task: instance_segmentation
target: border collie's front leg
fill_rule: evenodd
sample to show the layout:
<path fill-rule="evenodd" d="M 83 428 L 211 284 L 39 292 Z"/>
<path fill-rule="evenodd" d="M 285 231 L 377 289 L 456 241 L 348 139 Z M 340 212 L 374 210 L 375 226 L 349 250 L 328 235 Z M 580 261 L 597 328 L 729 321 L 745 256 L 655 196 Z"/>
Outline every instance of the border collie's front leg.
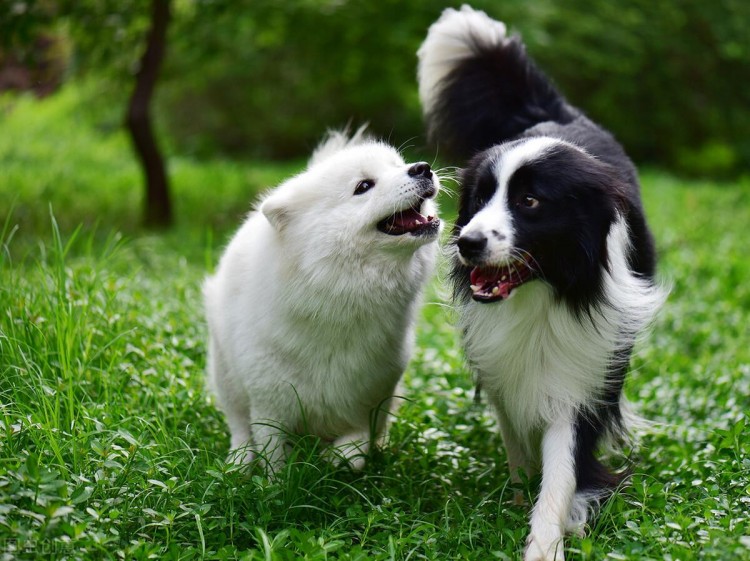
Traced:
<path fill-rule="evenodd" d="M 540 492 L 531 517 L 530 532 L 523 561 L 564 561 L 564 549 L 563 538 L 576 490 L 575 449 L 575 441 L 574 414 L 562 416 L 549 425 L 542 439 L 542 480 Z"/>

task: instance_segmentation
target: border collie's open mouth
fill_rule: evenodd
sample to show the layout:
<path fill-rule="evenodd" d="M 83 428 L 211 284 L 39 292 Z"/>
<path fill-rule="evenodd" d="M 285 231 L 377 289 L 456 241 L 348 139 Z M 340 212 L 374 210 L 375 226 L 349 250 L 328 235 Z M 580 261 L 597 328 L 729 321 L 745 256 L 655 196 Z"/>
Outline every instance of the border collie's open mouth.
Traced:
<path fill-rule="evenodd" d="M 423 216 L 420 211 L 424 199 L 419 199 L 415 204 L 408 208 L 397 212 L 377 223 L 377 229 L 382 232 L 389 235 L 398 236 L 406 234 L 421 235 L 429 235 L 437 232 L 439 227 L 440 221 L 436 216 Z"/>
<path fill-rule="evenodd" d="M 507 264 L 499 267 L 489 267 L 485 268 L 475 267 L 470 274 L 470 280 L 473 299 L 478 302 L 487 303 L 508 298 L 514 289 L 535 277 L 536 273 L 525 260 L 514 260 Z"/>

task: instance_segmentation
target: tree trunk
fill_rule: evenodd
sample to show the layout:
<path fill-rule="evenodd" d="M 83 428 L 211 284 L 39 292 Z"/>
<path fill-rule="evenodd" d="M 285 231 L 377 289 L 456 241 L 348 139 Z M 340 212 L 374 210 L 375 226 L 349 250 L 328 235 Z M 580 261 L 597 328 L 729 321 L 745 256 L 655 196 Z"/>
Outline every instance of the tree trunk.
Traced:
<path fill-rule="evenodd" d="M 146 184 L 144 215 L 145 224 L 150 227 L 166 227 L 172 224 L 172 209 L 165 164 L 154 135 L 151 122 L 150 105 L 159 71 L 165 52 L 167 30 L 170 18 L 170 0 L 151 0 L 151 27 L 148 33 L 146 48 L 140 62 L 140 67 L 136 75 L 136 83 L 129 101 L 126 123 L 136 152 L 142 167 Z"/>

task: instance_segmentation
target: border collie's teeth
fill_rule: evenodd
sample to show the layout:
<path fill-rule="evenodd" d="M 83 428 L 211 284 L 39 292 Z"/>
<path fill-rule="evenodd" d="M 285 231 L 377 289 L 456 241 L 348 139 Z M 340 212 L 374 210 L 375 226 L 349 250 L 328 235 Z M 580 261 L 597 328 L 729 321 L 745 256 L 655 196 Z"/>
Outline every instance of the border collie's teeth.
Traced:
<path fill-rule="evenodd" d="M 497 295 L 499 293 L 499 289 L 496 285 L 494 288 L 493 286 L 492 292 L 491 290 L 492 295 Z"/>
<path fill-rule="evenodd" d="M 501 281 L 506 281 L 507 279 L 507 275 L 503 275 L 501 278 Z"/>
<path fill-rule="evenodd" d="M 473 292 L 477 292 L 480 288 L 480 286 L 476 285 L 470 285 L 470 287 Z"/>

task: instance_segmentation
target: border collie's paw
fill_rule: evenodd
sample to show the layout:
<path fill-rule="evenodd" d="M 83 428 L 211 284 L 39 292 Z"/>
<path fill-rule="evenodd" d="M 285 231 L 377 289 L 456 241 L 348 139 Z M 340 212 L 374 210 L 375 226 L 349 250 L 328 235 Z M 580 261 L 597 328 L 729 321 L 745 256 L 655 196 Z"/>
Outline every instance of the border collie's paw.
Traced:
<path fill-rule="evenodd" d="M 524 554 L 524 561 L 565 561 L 564 550 L 564 546 L 562 537 L 552 538 L 545 536 L 544 537 L 534 534 L 530 534 L 527 540 L 526 548 Z"/>

